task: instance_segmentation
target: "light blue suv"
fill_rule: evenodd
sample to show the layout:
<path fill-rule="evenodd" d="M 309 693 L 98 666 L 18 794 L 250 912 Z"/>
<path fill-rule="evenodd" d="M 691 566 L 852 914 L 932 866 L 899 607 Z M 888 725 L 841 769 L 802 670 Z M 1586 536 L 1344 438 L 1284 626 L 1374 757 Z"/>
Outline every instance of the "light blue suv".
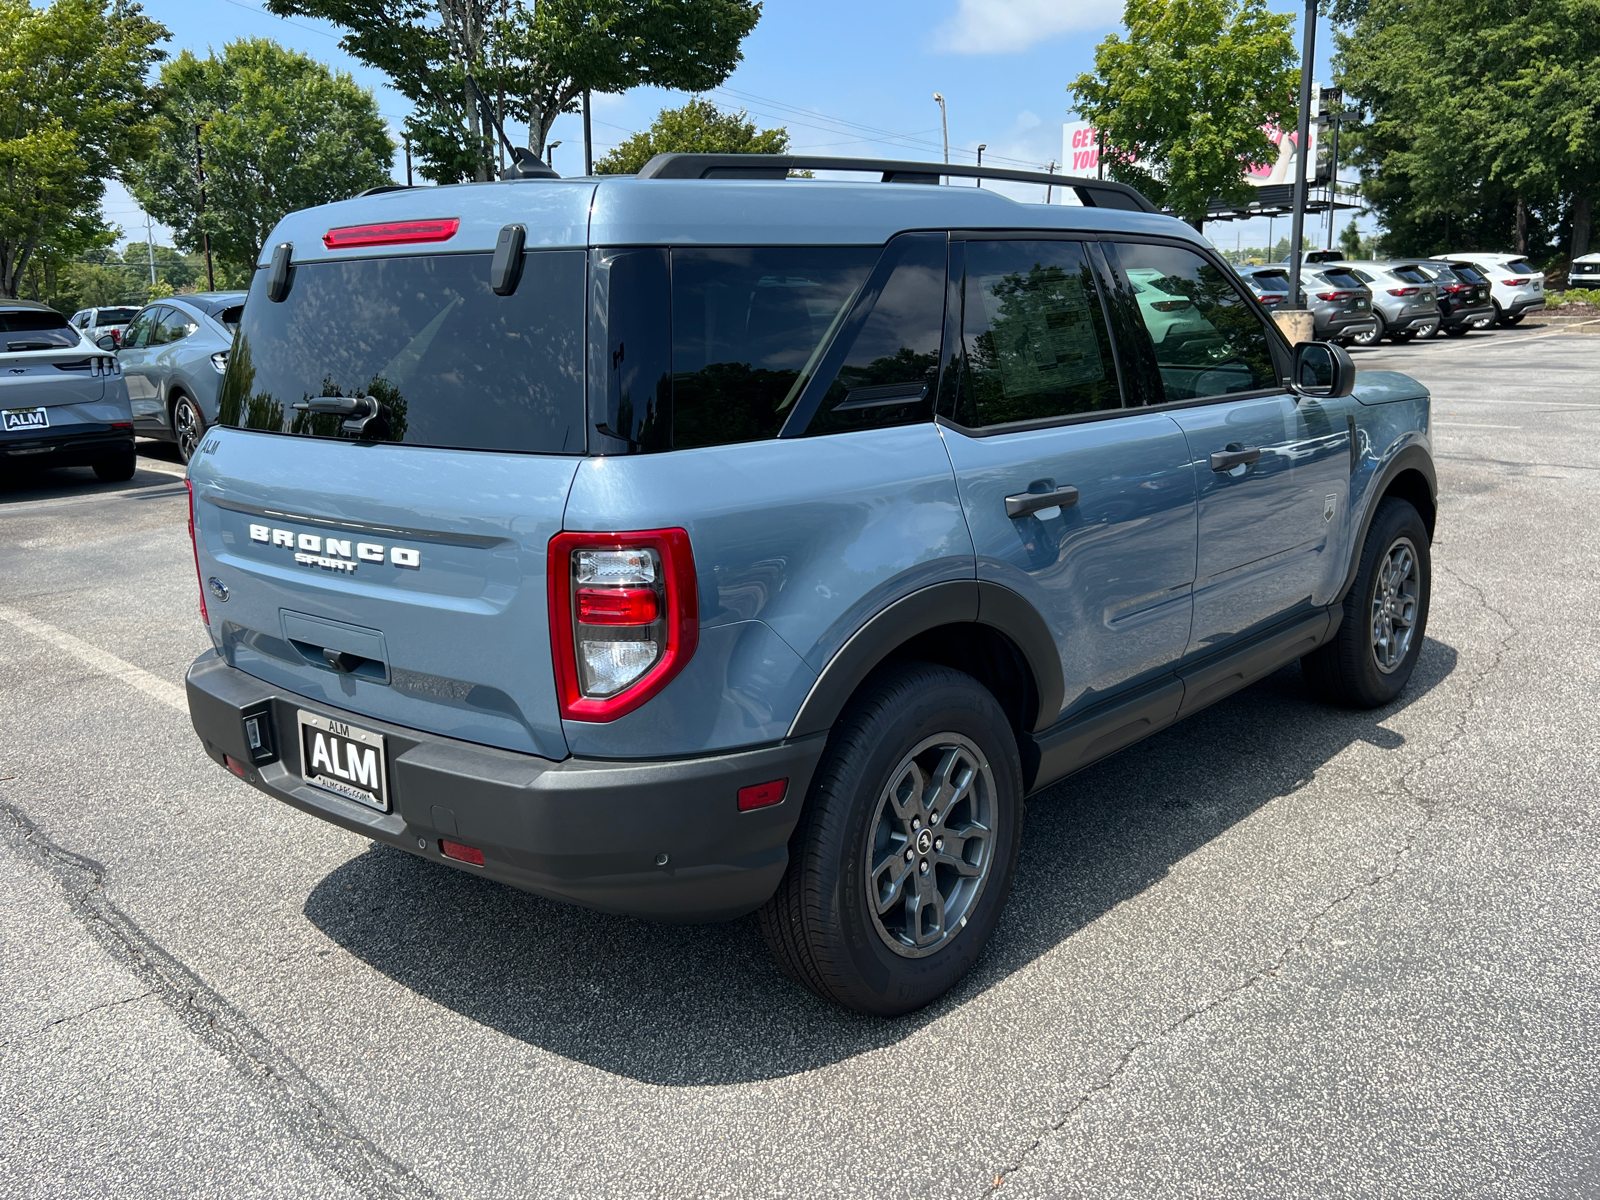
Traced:
<path fill-rule="evenodd" d="M 219 416 L 189 466 L 201 604 L 214 646 L 187 675 L 193 723 L 213 759 L 271 796 L 388 845 L 554 898 L 668 921 L 716 920 L 754 911 L 787 973 L 820 996 L 869 1013 L 898 1014 L 930 1002 L 969 970 L 998 922 L 1018 859 L 1025 797 L 1298 659 L 1313 692 L 1340 705 L 1383 706 L 1404 688 L 1424 642 L 1436 506 L 1427 391 L 1405 375 L 1355 371 L 1337 346 L 1288 345 L 1251 295 L 1199 235 L 1117 184 L 986 169 L 802 157 L 658 156 L 637 176 L 399 189 L 293 214 L 280 223 L 255 274 L 223 387 Z M 1021 204 L 990 189 L 937 184 L 941 174 L 1017 179 L 1073 190 L 1078 205 Z M 805 169 L 873 171 L 870 183 L 784 178 Z"/>

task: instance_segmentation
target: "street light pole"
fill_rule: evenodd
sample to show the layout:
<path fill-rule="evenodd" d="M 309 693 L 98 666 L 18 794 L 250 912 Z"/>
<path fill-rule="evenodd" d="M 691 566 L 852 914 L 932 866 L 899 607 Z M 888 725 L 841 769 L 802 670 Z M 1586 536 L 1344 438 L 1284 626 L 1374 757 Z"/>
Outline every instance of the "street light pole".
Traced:
<path fill-rule="evenodd" d="M 1290 242 L 1289 303 L 1291 307 L 1299 308 L 1300 271 L 1308 179 L 1312 168 L 1309 151 L 1311 93 L 1318 0 L 1305 0 L 1302 63 L 1299 99 L 1297 155 L 1297 171 L 1293 187 L 1293 205 Z"/>
<path fill-rule="evenodd" d="M 153 235 L 150 214 L 146 210 L 145 215 L 147 230 L 147 254 L 149 262 L 150 281 L 153 288 L 157 281 L 153 253 Z"/>
<path fill-rule="evenodd" d="M 547 143 L 546 149 L 547 153 L 547 165 L 553 169 L 553 150 L 563 143 L 558 140 Z"/>
<path fill-rule="evenodd" d="M 940 92 L 933 93 L 933 98 L 940 108 L 941 112 L 941 126 L 943 138 L 943 160 L 947 166 L 949 162 L 949 152 L 947 118 L 945 99 Z M 948 182 L 947 176 L 942 182 Z"/>
<path fill-rule="evenodd" d="M 583 94 L 583 105 L 582 110 L 583 124 L 585 177 L 593 175 L 593 164 L 590 99 L 590 91 L 586 88 Z"/>
<path fill-rule="evenodd" d="M 986 148 L 986 144 L 980 143 L 977 148 L 977 166 L 981 167 L 982 163 L 982 154 Z M 982 179 L 980 176 L 976 181 L 978 187 L 982 189 Z"/>

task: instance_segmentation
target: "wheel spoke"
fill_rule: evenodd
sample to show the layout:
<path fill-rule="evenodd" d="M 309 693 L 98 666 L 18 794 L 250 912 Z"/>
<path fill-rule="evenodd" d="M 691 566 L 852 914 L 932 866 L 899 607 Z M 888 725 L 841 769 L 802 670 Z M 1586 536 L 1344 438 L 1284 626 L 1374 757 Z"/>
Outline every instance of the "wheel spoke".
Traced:
<path fill-rule="evenodd" d="M 924 802 L 925 808 L 930 812 L 947 813 L 953 805 L 959 802 L 969 790 L 976 773 L 965 752 L 957 747 L 950 747 L 944 751 L 933 773 L 933 780 Z"/>
<path fill-rule="evenodd" d="M 916 889 L 911 903 L 915 906 L 913 922 L 911 929 L 913 940 L 918 946 L 930 945 L 944 937 L 945 905 L 944 898 L 934 884 L 934 875 L 931 869 L 926 873 L 919 873 Z M 924 926 L 928 923 L 923 915 L 929 908 L 933 909 L 932 928 L 925 933 Z"/>
<path fill-rule="evenodd" d="M 927 779 L 921 767 L 913 760 L 907 764 L 905 769 L 890 787 L 887 799 L 895 815 L 906 827 L 907 832 L 912 818 L 920 815 L 922 797 L 928 786 Z"/>
<path fill-rule="evenodd" d="M 903 853 L 898 850 L 873 871 L 872 879 L 877 912 L 880 916 L 890 911 L 896 903 L 903 900 L 903 891 L 906 878 L 913 868 L 913 864 L 906 860 Z"/>

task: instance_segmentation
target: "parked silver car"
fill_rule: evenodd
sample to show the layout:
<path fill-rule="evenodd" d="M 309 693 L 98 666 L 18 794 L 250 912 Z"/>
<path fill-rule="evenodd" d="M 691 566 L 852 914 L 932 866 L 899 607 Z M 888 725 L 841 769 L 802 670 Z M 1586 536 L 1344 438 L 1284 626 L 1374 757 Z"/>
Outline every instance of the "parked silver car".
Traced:
<path fill-rule="evenodd" d="M 85 308 L 73 314 L 69 321 L 71 325 L 81 331 L 88 340 L 98 345 L 102 338 L 109 336 L 112 340 L 110 347 L 102 346 L 103 349 L 116 349 L 129 323 L 138 311 L 138 305 L 106 306 Z"/>
<path fill-rule="evenodd" d="M 1353 337 L 1354 344 L 1365 346 L 1376 345 L 1384 336 L 1397 343 L 1407 342 L 1421 334 L 1429 337 L 1438 330 L 1440 319 L 1435 284 L 1415 266 L 1401 262 L 1358 261 L 1338 264 L 1369 287 L 1371 292 L 1373 312 L 1377 319 L 1376 329 Z"/>
<path fill-rule="evenodd" d="M 1369 287 L 1341 267 L 1320 263 L 1316 266 L 1302 266 L 1298 308 L 1309 310 L 1313 315 L 1315 340 L 1333 342 L 1347 347 L 1362 336 L 1370 337 L 1376 328 Z M 1240 269 L 1242 278 L 1269 311 L 1288 306 L 1289 268 L 1286 264 L 1271 264 L 1266 266 Z"/>
<path fill-rule="evenodd" d="M 133 428 L 126 389 L 115 357 L 92 344 L 64 316 L 39 302 L 0 299 L 0 476 L 41 467 L 91 466 L 102 481 L 119 481 L 133 478 L 136 468 Z"/>
<path fill-rule="evenodd" d="M 175 443 L 182 460 L 187 463 L 208 427 L 216 420 L 218 391 L 245 299 L 244 292 L 195 293 L 153 302 L 140 311 L 129 327 L 118 354 L 127 382 L 136 431 L 141 436 Z"/>

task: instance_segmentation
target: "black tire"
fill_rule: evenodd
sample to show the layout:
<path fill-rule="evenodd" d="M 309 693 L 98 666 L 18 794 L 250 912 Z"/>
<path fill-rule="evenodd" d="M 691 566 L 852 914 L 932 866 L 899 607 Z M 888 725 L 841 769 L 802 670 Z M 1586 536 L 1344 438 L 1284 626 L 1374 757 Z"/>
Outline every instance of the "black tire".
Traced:
<path fill-rule="evenodd" d="M 1376 329 L 1369 333 L 1356 334 L 1352 340 L 1356 345 L 1365 347 L 1378 345 L 1386 335 L 1387 325 L 1380 312 L 1374 311 L 1372 315 L 1376 322 Z"/>
<path fill-rule="evenodd" d="M 1416 337 L 1420 340 L 1431 340 L 1437 336 L 1441 327 L 1439 322 L 1433 322 L 1420 327 L 1415 331 Z"/>
<path fill-rule="evenodd" d="M 1356 579 L 1345 598 L 1342 622 L 1334 639 L 1301 659 L 1303 674 L 1313 695 L 1327 703 L 1356 708 L 1374 708 L 1389 703 L 1403 690 L 1414 669 L 1424 641 L 1431 588 L 1431 564 L 1427 529 L 1416 509 L 1406 500 L 1390 497 L 1381 501 L 1365 540 Z M 1380 588 L 1393 554 L 1404 545 L 1410 549 L 1415 566 L 1414 584 L 1410 589 L 1410 632 L 1401 653 L 1391 632 L 1387 650 L 1379 650 Z M 1390 597 L 1390 603 L 1397 611 L 1406 607 L 1404 601 Z M 1379 665 L 1386 653 L 1389 662 Z"/>
<path fill-rule="evenodd" d="M 1444 328 L 1444 332 L 1448 337 L 1457 338 L 1463 337 L 1467 335 L 1470 329 L 1469 324 L 1460 324 Z"/>
<path fill-rule="evenodd" d="M 1515 326 L 1521 323 L 1526 315 L 1525 311 L 1503 316 L 1502 323 L 1507 326 Z"/>
<path fill-rule="evenodd" d="M 1494 324 L 1504 327 L 1510 326 L 1514 322 L 1509 319 L 1499 303 L 1493 301 L 1494 317 Z"/>
<path fill-rule="evenodd" d="M 108 455 L 93 462 L 92 467 L 97 477 L 103 482 L 123 482 L 132 478 L 137 468 L 137 455 L 135 449 L 131 448 Z"/>
<path fill-rule="evenodd" d="M 907 662 L 887 668 L 867 680 L 835 725 L 790 844 L 790 864 L 774 896 L 759 911 L 760 926 L 778 963 L 791 978 L 822 998 L 871 1015 L 896 1016 L 923 1007 L 955 985 L 975 963 L 999 919 L 1015 873 L 1023 815 L 1022 774 L 1014 733 L 996 699 L 972 677 L 944 666 Z M 937 778 L 946 763 L 970 783 L 957 802 L 938 813 L 937 791 L 916 784 Z M 962 836 L 961 862 L 984 869 L 973 876 L 957 869 L 943 842 Z M 950 919 L 925 922 L 929 886 L 940 891 L 939 911 Z M 880 912 L 869 890 L 876 875 L 890 897 Z M 972 827 L 985 814 L 988 839 L 948 832 Z M 896 779 L 905 784 L 898 810 L 889 794 Z M 914 751 L 931 742 L 915 762 L 919 775 L 906 764 Z M 905 938 L 927 937 L 922 949 Z"/>
<path fill-rule="evenodd" d="M 180 460 L 187 465 L 205 434 L 207 427 L 203 414 L 194 400 L 184 393 L 179 393 L 173 403 L 171 413 L 171 425 Z"/>
<path fill-rule="evenodd" d="M 1417 331 L 1413 329 L 1412 330 L 1398 331 L 1389 334 L 1390 340 L 1396 344 L 1405 344 L 1414 340 L 1417 336 Z"/>

